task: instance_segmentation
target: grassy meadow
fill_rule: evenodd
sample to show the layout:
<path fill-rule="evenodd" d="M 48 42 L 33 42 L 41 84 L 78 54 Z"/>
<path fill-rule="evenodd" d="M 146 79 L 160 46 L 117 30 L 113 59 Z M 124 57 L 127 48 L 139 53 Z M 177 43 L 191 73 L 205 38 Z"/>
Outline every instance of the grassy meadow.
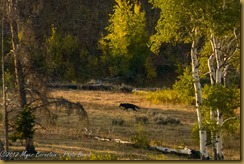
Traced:
<path fill-rule="evenodd" d="M 187 147 L 192 149 L 199 150 L 199 145 L 192 135 L 192 128 L 196 123 L 197 118 L 194 107 L 188 107 L 181 105 L 164 104 L 164 103 L 153 104 L 142 96 L 136 94 L 116 92 L 94 91 L 68 90 L 53 90 L 51 94 L 56 97 L 62 97 L 72 101 L 81 103 L 87 112 L 89 117 L 89 129 L 92 134 L 106 138 L 120 139 L 126 141 L 130 141 L 138 132 L 141 127 L 143 130 L 143 134 L 148 140 L 152 146 L 161 146 L 177 149 Z M 53 112 L 59 116 L 56 124 L 46 126 L 46 129 L 39 128 L 36 132 L 34 142 L 37 150 L 45 154 L 37 158 L 29 158 L 35 160 L 87 160 L 89 156 L 93 155 L 93 159 L 140 160 L 188 160 L 187 157 L 170 154 L 163 154 L 159 152 L 142 148 L 136 148 L 130 145 L 124 144 L 120 144 L 115 142 L 99 141 L 93 138 L 90 138 L 85 135 L 85 128 L 87 128 L 87 121 L 80 121 L 75 113 L 68 116 L 63 109 L 53 109 Z M 224 154 L 226 160 L 240 160 L 240 137 L 227 134 L 224 137 Z M 155 115 L 178 119 L 181 122 L 177 124 L 157 124 Z M 118 107 L 121 102 L 127 102 L 135 104 L 141 108 L 138 112 L 130 110 L 126 111 Z M 17 143 L 11 143 L 10 151 L 22 151 L 25 149 L 18 141 Z M 138 117 L 145 117 L 149 120 L 139 128 L 136 119 Z M 0 123 L 0 136 L 3 141 L 3 125 Z M 123 120 L 122 124 L 114 124 L 112 120 Z M 57 154 L 59 156 L 44 155 L 50 152 Z M 209 145 L 209 150 L 212 148 Z"/>

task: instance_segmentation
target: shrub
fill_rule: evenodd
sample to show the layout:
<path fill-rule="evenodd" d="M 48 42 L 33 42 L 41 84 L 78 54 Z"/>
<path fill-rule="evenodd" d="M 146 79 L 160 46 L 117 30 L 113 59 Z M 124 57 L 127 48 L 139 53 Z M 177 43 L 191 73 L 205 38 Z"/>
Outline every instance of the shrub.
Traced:
<path fill-rule="evenodd" d="M 186 67 L 184 70 L 184 71 L 183 75 L 178 76 L 178 78 L 179 80 L 175 82 L 174 86 L 173 84 L 173 89 L 178 92 L 178 95 L 182 103 L 188 104 L 192 104 L 194 101 L 194 94 L 193 79 L 190 67 Z"/>
<path fill-rule="evenodd" d="M 157 104 L 160 103 L 164 103 L 181 104 L 190 105 L 194 103 L 194 96 L 193 79 L 191 73 L 191 69 L 190 67 L 186 67 L 184 71 L 183 75 L 178 76 L 178 79 L 173 86 L 173 89 L 164 89 L 155 91 L 134 91 L 135 94 L 141 95 L 145 97 L 152 102 Z"/>
<path fill-rule="evenodd" d="M 240 127 L 240 123 L 236 116 L 236 109 L 241 106 L 240 105 L 240 89 L 234 88 L 229 88 L 219 84 L 212 86 L 207 86 L 206 84 L 203 90 L 204 99 L 202 107 L 202 109 L 204 113 L 204 122 L 205 126 L 209 131 L 220 130 L 223 134 L 227 133 L 228 134 L 239 134 Z M 213 111 L 220 110 L 222 111 L 223 119 L 225 123 L 220 127 L 216 123 L 215 121 L 210 120 L 210 109 Z"/>
<path fill-rule="evenodd" d="M 180 91 L 171 89 L 159 89 L 155 91 L 133 91 L 134 94 L 140 95 L 144 97 L 148 100 L 155 104 L 164 103 L 169 104 L 167 103 L 176 104 L 184 104 L 188 105 L 193 103 L 194 97 L 185 96 L 185 95 L 180 93 Z"/>
<path fill-rule="evenodd" d="M 136 135 L 131 138 L 132 142 L 134 143 L 133 146 L 133 147 L 138 148 L 148 148 L 150 141 L 146 135 L 145 132 L 144 127 L 142 123 L 138 123 L 137 126 L 137 131 Z"/>
<path fill-rule="evenodd" d="M 179 99 L 177 91 L 175 91 L 171 89 L 162 89 L 164 90 L 150 91 L 134 91 L 134 94 L 140 95 L 145 97 L 148 100 L 156 104 L 161 103 L 174 103 L 174 104 L 180 101 L 179 100 Z"/>
<path fill-rule="evenodd" d="M 178 118 L 174 118 L 166 116 L 163 115 L 159 113 L 160 114 L 157 114 L 153 116 L 153 120 L 158 124 L 164 124 L 162 125 L 171 124 L 180 124 L 180 120 Z"/>
<path fill-rule="evenodd" d="M 125 122 L 125 120 L 121 119 L 112 119 L 112 125 L 116 125 L 123 126 Z"/>
<path fill-rule="evenodd" d="M 145 125 L 148 124 L 148 120 L 149 120 L 147 116 L 135 116 L 135 119 L 137 123 L 141 123 Z"/>

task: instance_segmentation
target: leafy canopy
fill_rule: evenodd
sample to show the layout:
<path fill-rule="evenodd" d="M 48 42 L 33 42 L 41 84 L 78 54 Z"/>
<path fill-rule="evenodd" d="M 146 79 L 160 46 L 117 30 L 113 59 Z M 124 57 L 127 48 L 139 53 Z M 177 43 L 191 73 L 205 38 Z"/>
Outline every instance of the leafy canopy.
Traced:
<path fill-rule="evenodd" d="M 149 2 L 153 4 L 153 6 L 160 9 L 161 10 L 160 15 L 160 17 L 157 23 L 156 29 L 156 33 L 152 37 L 151 35 L 149 46 L 150 44 L 151 50 L 155 53 L 159 53 L 159 49 L 162 43 L 166 42 L 170 42 L 174 43 L 177 42 L 181 42 L 190 43 L 195 35 L 193 32 L 194 29 L 199 29 L 197 35 L 200 35 L 201 28 L 203 28 L 202 24 L 204 17 L 204 11 L 201 6 L 202 6 L 202 2 L 197 0 L 193 1 L 189 0 L 177 1 L 179 0 L 150 0 Z"/>
<path fill-rule="evenodd" d="M 139 72 L 144 69 L 145 60 L 148 53 L 147 40 L 148 42 L 148 36 L 147 32 L 145 28 L 146 27 L 145 12 L 141 10 L 141 5 L 137 2 L 128 1 L 124 0 L 116 0 L 116 4 L 114 7 L 114 13 L 110 15 L 109 24 L 106 30 L 108 34 L 100 39 L 98 44 L 103 53 L 102 59 L 104 63 L 108 64 L 110 74 L 114 76 L 119 75 L 130 76 Z"/>

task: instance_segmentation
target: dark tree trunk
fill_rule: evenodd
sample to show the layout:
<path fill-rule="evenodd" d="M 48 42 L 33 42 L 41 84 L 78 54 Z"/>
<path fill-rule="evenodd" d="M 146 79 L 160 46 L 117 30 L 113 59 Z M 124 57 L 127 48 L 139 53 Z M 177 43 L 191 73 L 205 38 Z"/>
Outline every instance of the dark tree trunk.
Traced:
<path fill-rule="evenodd" d="M 33 142 L 33 139 L 26 139 L 26 142 L 25 149 L 27 152 L 27 154 L 36 154 L 37 152 L 35 149 Z"/>

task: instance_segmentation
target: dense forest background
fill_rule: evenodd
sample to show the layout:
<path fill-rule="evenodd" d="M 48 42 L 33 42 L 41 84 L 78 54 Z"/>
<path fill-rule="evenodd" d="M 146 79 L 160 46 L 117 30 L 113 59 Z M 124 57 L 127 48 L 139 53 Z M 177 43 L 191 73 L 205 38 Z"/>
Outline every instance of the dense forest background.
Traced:
<path fill-rule="evenodd" d="M 93 79 L 103 80 L 104 79 L 119 79 L 118 81 L 122 83 L 127 83 L 139 86 L 156 86 L 160 87 L 164 86 L 171 87 L 175 81 L 177 76 L 183 73 L 183 69 L 190 64 L 190 45 L 182 43 L 173 44 L 169 43 L 162 44 L 159 55 L 152 54 L 147 45 L 150 36 L 155 33 L 155 27 L 160 15 L 160 10 L 155 8 L 146 0 L 140 0 L 141 11 L 145 12 L 145 27 L 146 37 L 144 40 L 144 49 L 140 47 L 133 51 L 138 51 L 138 56 L 131 60 L 123 62 L 119 57 L 117 63 L 115 59 L 109 60 L 104 59 L 104 52 L 99 46 L 99 41 L 104 36 L 108 34 L 106 27 L 110 24 L 109 20 L 114 11 L 114 7 L 117 3 L 113 0 L 104 1 L 90 0 L 79 0 L 65 1 L 51 0 L 43 1 L 37 1 L 33 2 L 25 1 L 19 6 L 20 13 L 18 19 L 21 25 L 19 36 L 26 48 L 30 57 L 29 64 L 32 69 L 46 77 L 50 83 L 62 82 L 63 83 L 83 83 Z M 14 70 L 11 57 L 6 63 L 6 67 L 10 80 Z M 6 23 L 4 32 L 5 38 L 10 38 L 11 33 L 8 25 Z M 122 62 L 122 66 L 118 68 L 120 71 L 111 71 L 110 67 L 113 63 L 118 65 Z M 5 50 L 7 54 L 11 44 L 10 39 L 5 42 Z M 122 70 L 128 67 L 126 64 L 129 64 L 127 72 Z M 134 46 L 141 44 L 135 41 Z"/>

